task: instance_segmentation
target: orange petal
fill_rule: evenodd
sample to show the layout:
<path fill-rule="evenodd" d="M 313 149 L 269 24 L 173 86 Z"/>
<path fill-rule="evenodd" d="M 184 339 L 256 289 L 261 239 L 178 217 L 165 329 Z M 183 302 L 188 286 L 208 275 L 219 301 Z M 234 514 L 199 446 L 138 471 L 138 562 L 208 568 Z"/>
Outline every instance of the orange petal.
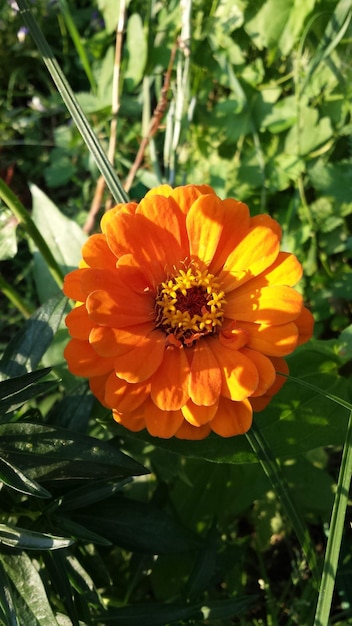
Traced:
<path fill-rule="evenodd" d="M 67 345 L 64 351 L 64 356 L 68 363 L 68 367 L 70 372 L 78 376 L 89 377 L 100 376 L 113 370 L 114 364 L 113 359 L 99 357 L 87 341 L 83 341 L 76 339 L 72 339 Z"/>
<path fill-rule="evenodd" d="M 248 206 L 241 202 L 234 199 L 225 199 L 223 202 L 223 208 L 224 212 L 223 219 L 223 228 L 219 243 L 216 252 L 209 269 L 214 275 L 219 272 L 229 256 L 248 232 L 250 227 L 250 216 Z"/>
<path fill-rule="evenodd" d="M 90 317 L 93 322 L 99 325 L 121 328 L 138 324 L 142 324 L 152 320 L 154 313 L 153 314 L 154 299 L 148 293 L 140 295 L 123 286 L 115 297 L 103 289 L 91 292 L 88 297 L 86 303 L 87 310 Z"/>
<path fill-rule="evenodd" d="M 248 431 L 252 423 L 252 408 L 250 403 L 247 399 L 240 402 L 233 402 L 226 398 L 220 398 L 219 407 L 216 415 L 210 423 L 211 429 L 217 434 L 223 437 L 230 437 L 243 434 Z"/>
<path fill-rule="evenodd" d="M 258 385 L 255 391 L 251 397 L 261 396 L 266 393 L 269 388 L 273 385 L 276 378 L 276 372 L 271 360 L 260 352 L 248 348 L 244 348 L 240 351 L 251 360 L 255 365 L 259 375 L 259 380 Z"/>
<path fill-rule="evenodd" d="M 93 324 L 88 315 L 85 305 L 76 306 L 72 309 L 66 317 L 65 322 L 71 336 L 77 339 L 84 340 L 88 340 L 89 334 L 93 327 Z"/>
<path fill-rule="evenodd" d="M 244 288 L 236 289 L 226 295 L 226 304 L 224 307 L 224 314 L 228 318 L 240 321 L 244 321 L 258 323 L 264 323 L 276 325 L 283 324 L 296 320 L 301 313 L 303 302 L 302 296 L 291 287 L 277 285 L 265 287 L 252 291 L 251 286 L 251 281 L 249 281 Z"/>
<path fill-rule="evenodd" d="M 283 358 L 277 357 L 271 357 L 272 363 L 277 373 L 275 380 L 273 384 L 262 397 L 251 397 L 250 400 L 253 410 L 257 412 L 263 410 L 268 405 L 272 398 L 282 387 L 286 381 L 286 378 L 279 373 L 288 374 L 289 370 L 287 363 Z"/>
<path fill-rule="evenodd" d="M 198 427 L 211 421 L 216 413 L 218 406 L 218 402 L 211 406 L 200 406 L 189 400 L 181 409 L 183 415 L 187 422 L 194 426 Z"/>
<path fill-rule="evenodd" d="M 146 266 L 150 269 L 155 277 L 156 285 L 163 281 L 170 270 L 187 256 L 181 246 L 181 242 L 177 240 L 180 232 L 173 233 L 164 229 L 141 214 L 132 215 L 122 212 L 116 215 L 114 220 L 110 220 L 106 225 L 105 232 L 109 246 L 115 255 L 119 257 L 125 254 L 132 254 L 141 267 Z M 170 223 L 174 224 L 178 222 L 172 216 L 173 209 L 177 212 L 178 208 L 174 201 L 160 196 L 153 196 L 149 201 L 145 198 L 143 202 L 156 203 L 156 207 L 160 212 L 161 216 L 164 212 L 170 219 Z"/>
<path fill-rule="evenodd" d="M 165 351 L 162 363 L 151 379 L 151 396 L 155 404 L 161 409 L 167 411 L 179 410 L 189 399 L 188 385 L 189 373 L 189 364 L 183 348 L 169 347 Z"/>
<path fill-rule="evenodd" d="M 252 394 L 256 390 L 259 380 L 258 372 L 252 360 L 251 360 L 240 351 L 229 349 L 217 341 L 209 343 L 215 355 L 222 373 L 222 383 L 221 394 L 235 401 L 240 401 Z"/>
<path fill-rule="evenodd" d="M 285 252 L 280 252 L 277 258 L 272 265 L 259 276 L 253 283 L 262 280 L 262 284 L 275 285 L 275 284 L 280 285 L 294 286 L 299 281 L 302 276 L 302 267 L 295 255 Z"/>
<path fill-rule="evenodd" d="M 263 324 L 254 324 L 245 322 L 241 322 L 241 327 L 248 332 L 248 342 L 247 346 L 268 356 L 285 356 L 289 354 L 296 348 L 298 339 L 298 328 L 294 322 L 277 326 L 270 326 Z"/>
<path fill-rule="evenodd" d="M 152 197 L 156 195 L 160 195 L 165 197 L 169 197 L 172 193 L 173 189 L 170 185 L 166 184 L 162 184 L 149 190 L 145 195 L 146 198 Z"/>
<path fill-rule="evenodd" d="M 204 193 L 214 193 L 210 187 L 204 186 L 203 191 L 202 190 L 202 186 L 189 185 L 177 187 L 172 190 L 172 197 L 180 208 L 183 214 L 186 216 L 194 202 Z"/>
<path fill-rule="evenodd" d="M 183 421 L 183 416 L 180 410 L 174 411 L 164 411 L 158 408 L 151 400 L 147 400 L 142 407 L 145 425 L 150 435 L 161 438 L 167 439 L 175 435 L 176 432 L 179 428 Z"/>
<path fill-rule="evenodd" d="M 276 233 L 270 228 L 265 225 L 258 225 L 250 229 L 245 237 L 241 240 L 233 251 L 228 257 L 224 264 L 223 269 L 218 276 L 222 289 L 226 292 L 239 287 L 253 277 L 258 275 L 270 266 L 277 258 L 279 251 L 280 242 Z"/>
<path fill-rule="evenodd" d="M 157 285 L 154 277 L 149 267 L 145 265 L 141 266 L 132 254 L 126 254 L 119 258 L 117 265 L 119 276 L 124 283 L 132 288 L 136 292 L 142 294 L 154 290 Z"/>
<path fill-rule="evenodd" d="M 89 379 L 89 386 L 93 395 L 97 398 L 102 405 L 107 408 L 111 408 L 105 403 L 105 390 L 106 382 L 110 374 L 108 373 L 101 376 L 96 376 Z"/>
<path fill-rule="evenodd" d="M 108 246 L 105 236 L 102 234 L 92 234 L 84 244 L 82 248 L 82 256 L 85 262 L 89 267 L 99 269 L 114 269 L 116 266 L 117 259 Z"/>
<path fill-rule="evenodd" d="M 251 228 L 255 227 L 262 226 L 269 228 L 275 233 L 281 242 L 282 229 L 279 223 L 267 214 L 260 214 L 250 218 L 250 226 Z"/>
<path fill-rule="evenodd" d="M 144 198 L 140 203 L 136 213 L 145 217 L 149 221 L 157 225 L 159 237 L 161 238 L 161 244 L 165 251 L 166 256 L 171 255 L 169 259 L 169 265 L 170 269 L 189 255 L 189 246 L 184 216 L 178 205 L 171 194 L 169 198 L 154 196 L 152 200 Z"/>
<path fill-rule="evenodd" d="M 201 259 L 207 266 L 211 263 L 217 248 L 223 228 L 224 209 L 222 201 L 215 195 L 202 195 L 195 201 L 189 210 L 186 220 L 186 224 L 189 240 L 190 254 Z"/>
<path fill-rule="evenodd" d="M 201 426 L 197 427 L 193 426 L 187 421 L 183 421 L 183 422 L 178 430 L 175 434 L 175 437 L 180 439 L 187 440 L 201 440 L 207 437 L 211 431 L 209 424 L 205 424 Z"/>
<path fill-rule="evenodd" d="M 314 318 L 311 312 L 307 308 L 303 308 L 301 313 L 299 317 L 295 321 L 295 323 L 298 328 L 299 336 L 297 345 L 300 345 L 308 341 L 312 337 L 314 328 Z"/>
<path fill-rule="evenodd" d="M 150 393 L 150 383 L 131 384 L 117 377 L 114 371 L 107 378 L 105 386 L 104 403 L 108 407 L 123 413 L 134 411 L 142 405 Z"/>
<path fill-rule="evenodd" d="M 193 357 L 191 365 L 191 370 L 189 380 L 189 393 L 190 397 L 196 405 L 203 406 L 210 406 L 215 404 L 219 397 L 221 389 L 221 374 L 218 363 L 205 338 L 197 342 L 193 350 Z"/>
<path fill-rule="evenodd" d="M 119 356 L 115 361 L 115 370 L 117 375 L 128 382 L 133 383 L 142 382 L 150 378 L 157 370 L 163 361 L 165 350 L 165 334 L 158 330 L 153 330 L 150 334 L 146 336 L 131 350 Z"/>
<path fill-rule="evenodd" d="M 138 412 L 138 410 L 134 412 L 128 413 L 120 413 L 114 409 L 112 412 L 113 418 L 116 422 L 120 424 L 129 430 L 133 432 L 137 432 L 145 428 L 145 423 L 144 419 Z"/>
<path fill-rule="evenodd" d="M 105 357 L 117 357 L 134 349 L 154 328 L 154 324 L 148 323 L 146 324 L 140 324 L 121 329 L 100 326 L 94 327 L 89 336 L 89 341 L 98 355 Z"/>
<path fill-rule="evenodd" d="M 84 302 L 86 297 L 85 293 L 82 291 L 81 284 L 81 279 L 85 272 L 90 270 L 84 269 L 76 269 L 69 273 L 64 277 L 64 283 L 63 288 L 64 294 L 68 297 L 80 302 Z"/>

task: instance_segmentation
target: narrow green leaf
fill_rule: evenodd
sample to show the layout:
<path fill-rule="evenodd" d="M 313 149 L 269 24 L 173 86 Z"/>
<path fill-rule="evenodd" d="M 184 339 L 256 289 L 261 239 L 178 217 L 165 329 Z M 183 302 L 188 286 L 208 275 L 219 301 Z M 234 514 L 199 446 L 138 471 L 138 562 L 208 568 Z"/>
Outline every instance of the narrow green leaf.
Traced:
<path fill-rule="evenodd" d="M 15 490 L 25 494 L 43 498 L 48 498 L 52 496 L 46 489 L 30 478 L 21 470 L 15 466 L 8 460 L 0 456 L 0 481 L 9 487 Z"/>
<path fill-rule="evenodd" d="M 100 171 L 104 177 L 107 185 L 111 192 L 116 202 L 127 202 L 128 198 L 114 170 L 102 149 L 93 131 L 76 98 L 40 28 L 25 0 L 18 0 L 19 11 L 24 21 L 36 44 L 46 66 L 70 114 L 89 150 L 95 160 Z"/>
<path fill-rule="evenodd" d="M 314 626 L 328 626 L 338 564 L 348 502 L 351 482 L 352 470 L 352 412 L 351 410 L 342 457 L 336 493 L 334 502 L 324 563 L 314 624 Z"/>
<path fill-rule="evenodd" d="M 28 372 L 35 370 L 50 344 L 56 332 L 59 327 L 67 305 L 67 299 L 60 294 L 43 305 L 24 323 L 21 329 L 9 343 L 0 362 L 0 373 L 4 374 L 6 377 L 21 376 Z"/>
<path fill-rule="evenodd" d="M 77 509 L 82 508 L 101 501 L 110 497 L 122 489 L 125 485 L 130 483 L 132 479 L 128 478 L 121 480 L 111 480 L 110 478 L 100 481 L 96 481 L 73 490 L 63 496 L 58 503 L 60 512 L 67 510 L 71 511 Z"/>
<path fill-rule="evenodd" d="M 9 524 L 0 524 L 0 543 L 9 547 L 28 550 L 53 550 L 65 548 L 71 545 L 74 543 L 72 539 L 54 536 L 49 534 L 32 531 Z"/>
<path fill-rule="evenodd" d="M 10 582 L 6 572 L 3 567 L 3 566 L 0 560 L 0 605 L 3 613 L 4 621 L 4 626 L 20 626 L 16 614 L 16 610 L 12 593 Z"/>
<path fill-rule="evenodd" d="M 0 554 L 0 559 L 8 576 L 15 588 L 22 598 L 26 605 L 30 615 L 36 619 L 39 626 L 58 626 L 57 622 L 50 606 L 42 580 L 36 568 L 29 557 L 24 551 L 16 555 L 8 554 Z M 32 622 L 28 619 L 28 623 Z"/>
<path fill-rule="evenodd" d="M 97 87 L 84 46 L 82 43 L 81 38 L 71 14 L 69 7 L 66 0 L 59 0 L 59 5 L 68 30 L 72 39 L 81 62 L 85 72 L 90 84 L 93 93 L 96 93 Z"/>
<path fill-rule="evenodd" d="M 0 424 L 0 447 L 1 455 L 11 463 L 17 465 L 31 477 L 36 479 L 69 480 L 74 478 L 97 479 L 145 474 L 149 472 L 141 465 L 123 453 L 113 445 L 85 435 L 61 428 L 24 422 L 20 423 Z"/>

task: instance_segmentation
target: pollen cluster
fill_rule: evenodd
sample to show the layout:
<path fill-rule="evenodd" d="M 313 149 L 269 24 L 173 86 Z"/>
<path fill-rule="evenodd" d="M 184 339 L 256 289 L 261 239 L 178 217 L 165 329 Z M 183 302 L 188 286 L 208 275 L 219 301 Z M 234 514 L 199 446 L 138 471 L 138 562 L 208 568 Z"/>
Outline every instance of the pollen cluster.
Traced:
<path fill-rule="evenodd" d="M 186 270 L 180 269 L 176 275 L 161 283 L 157 291 L 156 306 L 156 326 L 164 330 L 166 334 L 171 334 L 185 346 L 189 346 L 202 336 L 216 333 L 221 326 L 224 317 L 223 306 L 226 303 L 224 293 L 214 275 L 205 270 L 200 269 L 193 265 Z"/>

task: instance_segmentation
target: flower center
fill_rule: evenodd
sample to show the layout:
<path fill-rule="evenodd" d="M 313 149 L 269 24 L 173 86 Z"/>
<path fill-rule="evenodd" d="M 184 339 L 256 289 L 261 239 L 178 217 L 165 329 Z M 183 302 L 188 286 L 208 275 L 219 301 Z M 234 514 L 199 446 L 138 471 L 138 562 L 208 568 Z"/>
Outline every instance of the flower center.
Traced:
<path fill-rule="evenodd" d="M 198 269 L 194 263 L 186 270 L 179 270 L 178 274 L 161 283 L 158 288 L 155 307 L 156 311 L 156 327 L 162 328 L 167 335 L 171 334 L 185 346 L 190 346 L 198 339 L 203 336 L 216 333 L 222 325 L 224 315 L 223 308 L 225 301 L 224 292 L 220 289 L 220 285 L 214 276 L 207 271 Z"/>

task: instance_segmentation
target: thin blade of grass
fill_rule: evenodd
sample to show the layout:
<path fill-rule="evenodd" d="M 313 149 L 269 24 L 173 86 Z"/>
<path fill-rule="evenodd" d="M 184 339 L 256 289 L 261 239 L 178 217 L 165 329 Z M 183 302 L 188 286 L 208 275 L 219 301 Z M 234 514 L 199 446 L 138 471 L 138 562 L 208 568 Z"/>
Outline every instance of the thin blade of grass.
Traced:
<path fill-rule="evenodd" d="M 44 62 L 70 114 L 89 150 L 96 162 L 98 168 L 105 179 L 108 187 L 116 202 L 127 202 L 128 198 L 118 177 L 103 150 L 75 96 L 42 32 L 38 23 L 32 14 L 27 4 L 26 0 L 19 0 L 18 3 L 20 13 L 33 39 L 36 44 Z"/>
<path fill-rule="evenodd" d="M 290 490 L 285 477 L 260 429 L 254 422 L 251 428 L 246 434 L 246 438 L 256 455 L 265 473 L 269 479 L 274 491 L 281 503 L 287 516 L 291 523 L 294 531 L 305 555 L 316 586 L 318 587 L 320 578 L 319 575 L 315 551 L 311 541 L 307 527 L 294 502 L 291 496 Z"/>
<path fill-rule="evenodd" d="M 305 381 L 305 380 L 301 379 L 279 372 L 278 373 L 279 375 L 284 377 L 288 380 L 294 382 L 311 390 L 318 394 L 323 396 L 328 399 L 341 406 L 348 409 L 350 411 L 352 411 L 352 404 L 339 397 L 332 394 L 325 390 L 319 388 L 312 384 Z"/>
<path fill-rule="evenodd" d="M 352 470 L 352 412 L 351 410 L 348 424 L 346 438 L 343 451 L 336 493 L 332 513 L 328 539 L 316 612 L 314 626 L 328 626 L 329 619 L 341 545 L 351 480 Z"/>

